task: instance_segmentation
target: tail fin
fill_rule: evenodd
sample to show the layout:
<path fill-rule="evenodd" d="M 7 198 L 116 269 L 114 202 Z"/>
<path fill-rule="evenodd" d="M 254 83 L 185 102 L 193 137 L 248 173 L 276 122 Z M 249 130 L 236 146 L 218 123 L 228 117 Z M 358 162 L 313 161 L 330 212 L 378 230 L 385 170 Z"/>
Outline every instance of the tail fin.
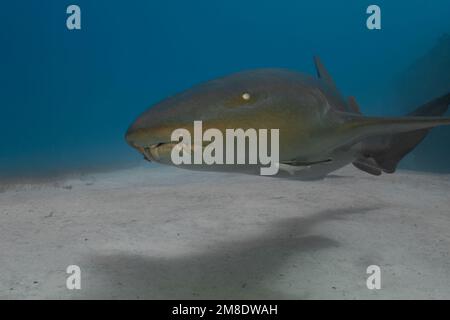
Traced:
<path fill-rule="evenodd" d="M 400 160 L 415 148 L 427 135 L 433 126 L 419 128 L 420 126 L 413 131 L 385 134 L 364 140 L 361 150 L 361 157 L 353 163 L 358 168 L 371 174 L 378 175 L 382 172 L 391 173 L 395 172 L 397 166 Z M 443 115 L 448 109 L 450 102 L 450 93 L 449 93 L 427 103 L 408 114 L 408 119 L 416 118 L 419 123 L 421 119 L 424 119 L 430 116 L 429 120 L 436 120 L 437 125 L 445 123 L 439 123 L 439 119 L 445 122 L 445 118 L 436 118 Z M 386 128 L 388 132 L 391 131 Z"/>

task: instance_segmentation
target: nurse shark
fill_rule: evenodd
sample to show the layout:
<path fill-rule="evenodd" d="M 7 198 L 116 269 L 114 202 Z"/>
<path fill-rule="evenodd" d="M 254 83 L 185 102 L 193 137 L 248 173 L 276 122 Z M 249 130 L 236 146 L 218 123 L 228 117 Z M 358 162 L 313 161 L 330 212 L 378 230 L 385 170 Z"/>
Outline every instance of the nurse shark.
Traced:
<path fill-rule="evenodd" d="M 127 130 L 125 138 L 130 145 L 144 155 L 147 160 L 169 165 L 174 165 L 170 154 L 179 141 L 172 141 L 171 136 L 175 129 L 184 128 L 194 136 L 194 121 L 202 121 L 203 130 L 214 128 L 225 134 L 228 128 L 253 129 L 257 130 L 279 128 L 279 169 L 276 176 L 303 179 L 319 179 L 336 170 L 349 164 L 370 174 L 394 173 L 399 162 L 422 141 L 433 127 L 450 124 L 450 118 L 442 117 L 450 103 L 450 93 L 430 101 L 404 117 L 374 117 L 364 116 L 354 97 L 344 98 L 339 92 L 332 78 L 319 58 L 314 57 L 317 77 L 285 69 L 260 69 L 245 71 L 209 81 L 165 99 L 151 107 L 136 119 Z M 196 170 L 236 172 L 259 174 L 259 166 L 247 164 L 185 164 L 176 166 Z M 188 146 L 206 148 L 203 142 L 200 146 Z"/>

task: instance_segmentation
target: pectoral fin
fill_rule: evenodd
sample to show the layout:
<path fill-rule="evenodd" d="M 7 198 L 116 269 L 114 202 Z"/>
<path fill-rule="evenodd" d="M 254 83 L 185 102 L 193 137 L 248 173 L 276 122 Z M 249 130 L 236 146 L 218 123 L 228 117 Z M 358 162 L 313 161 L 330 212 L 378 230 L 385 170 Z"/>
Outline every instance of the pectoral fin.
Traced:
<path fill-rule="evenodd" d="M 382 174 L 382 171 L 379 167 L 379 166 L 373 158 L 362 158 L 353 162 L 353 165 L 357 168 L 368 173 L 372 175 L 378 176 Z"/>
<path fill-rule="evenodd" d="M 297 167 L 305 166 L 303 167 L 319 164 L 332 162 L 332 159 L 323 159 L 325 160 L 311 161 L 305 161 L 293 160 L 281 161 L 280 163 L 292 166 L 299 166 Z"/>
<path fill-rule="evenodd" d="M 314 165 L 328 163 L 332 161 L 332 159 L 323 159 L 325 160 L 313 161 L 305 161 L 293 160 L 281 161 L 278 166 L 280 170 L 287 172 L 291 175 L 294 175 L 299 172 L 311 169 L 312 166 Z"/>

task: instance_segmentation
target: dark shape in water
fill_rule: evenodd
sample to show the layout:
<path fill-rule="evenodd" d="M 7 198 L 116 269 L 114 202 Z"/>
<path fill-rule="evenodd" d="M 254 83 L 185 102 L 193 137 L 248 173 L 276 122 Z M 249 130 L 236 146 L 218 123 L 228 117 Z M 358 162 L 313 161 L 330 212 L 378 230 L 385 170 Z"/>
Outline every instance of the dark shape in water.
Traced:
<path fill-rule="evenodd" d="M 434 96 L 446 91 L 450 88 L 450 34 L 445 34 L 440 37 L 435 46 L 430 49 L 426 54 L 416 60 L 405 70 L 398 75 L 394 87 L 394 104 L 403 106 L 404 110 L 408 111 L 412 110 L 415 104 L 425 101 L 430 97 Z M 407 161 L 402 164 L 403 168 L 437 171 L 450 172 L 448 158 L 450 155 L 449 149 L 446 144 L 450 139 L 450 128 L 443 128 L 433 132 L 432 137 L 414 151 L 412 155 Z"/>

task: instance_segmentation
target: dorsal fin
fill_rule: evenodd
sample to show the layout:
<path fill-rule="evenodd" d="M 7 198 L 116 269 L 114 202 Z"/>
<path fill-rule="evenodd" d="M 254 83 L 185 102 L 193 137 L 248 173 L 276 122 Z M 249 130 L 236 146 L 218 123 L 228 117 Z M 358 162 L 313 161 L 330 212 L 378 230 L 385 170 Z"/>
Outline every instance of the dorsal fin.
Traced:
<path fill-rule="evenodd" d="M 328 87 L 330 93 L 334 99 L 332 105 L 334 109 L 347 112 L 353 112 L 349 108 L 346 101 L 337 88 L 334 81 L 331 76 L 326 69 L 322 62 L 318 56 L 314 56 L 314 61 L 317 73 L 318 78 Z"/>
<path fill-rule="evenodd" d="M 350 110 L 355 113 L 361 114 L 361 111 L 359 106 L 355 98 L 356 97 L 350 96 L 348 99 L 348 105 Z"/>
<path fill-rule="evenodd" d="M 329 86 L 334 88 L 336 87 L 334 81 L 326 69 L 322 62 L 318 56 L 314 56 L 314 61 L 316 69 L 317 75 L 320 79 L 327 83 Z"/>

